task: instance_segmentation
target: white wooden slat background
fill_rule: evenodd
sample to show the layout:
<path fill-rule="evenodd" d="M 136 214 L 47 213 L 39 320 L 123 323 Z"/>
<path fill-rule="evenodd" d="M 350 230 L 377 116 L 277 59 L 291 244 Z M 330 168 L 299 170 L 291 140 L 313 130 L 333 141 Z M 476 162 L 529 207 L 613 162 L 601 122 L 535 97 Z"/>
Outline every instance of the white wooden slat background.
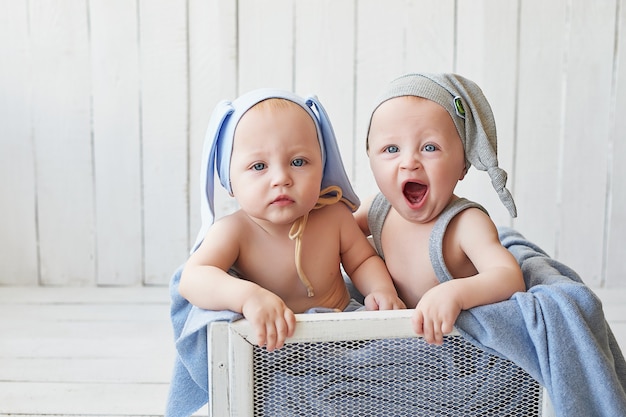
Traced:
<path fill-rule="evenodd" d="M 339 139 L 341 151 L 357 192 L 364 198 L 376 191 L 364 149 L 364 136 L 374 100 L 389 80 L 408 71 L 441 71 L 461 73 L 481 85 L 492 105 L 498 126 L 500 164 L 509 172 L 509 186 L 518 204 L 519 217 L 512 221 L 499 203 L 486 174 L 473 169 L 456 191 L 486 205 L 497 224 L 513 226 L 553 256 L 575 269 L 591 287 L 626 288 L 626 187 L 622 184 L 626 174 L 626 120 L 618 112 L 626 106 L 626 70 L 623 64 L 626 6 L 623 0 L 482 1 L 433 0 L 127 0 L 0 0 L 0 285 L 165 285 L 176 267 L 183 262 L 199 227 L 198 176 L 204 131 L 215 102 L 258 87 L 275 87 L 317 94 L 327 108 Z M 219 214 L 235 209 L 234 202 L 221 191 L 218 206 Z"/>

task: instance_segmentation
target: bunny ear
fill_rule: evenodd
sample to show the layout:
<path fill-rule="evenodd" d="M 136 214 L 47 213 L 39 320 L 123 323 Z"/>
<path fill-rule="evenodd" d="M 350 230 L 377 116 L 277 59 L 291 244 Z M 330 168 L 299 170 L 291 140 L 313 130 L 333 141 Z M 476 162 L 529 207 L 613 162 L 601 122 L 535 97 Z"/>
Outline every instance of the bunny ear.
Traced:
<path fill-rule="evenodd" d="M 306 98 L 306 104 L 317 117 L 323 144 L 322 155 L 324 162 L 324 169 L 321 189 L 334 185 L 339 186 L 342 190 L 343 198 L 349 201 L 353 207 L 354 212 L 360 204 L 360 200 L 354 191 L 352 187 L 344 167 L 340 152 L 332 125 L 326 111 L 315 95 Z"/>
<path fill-rule="evenodd" d="M 213 223 L 215 219 L 214 206 L 214 193 L 217 153 L 223 139 L 223 131 L 227 120 L 234 111 L 231 101 L 221 101 L 216 106 L 211 116 L 205 137 L 203 148 L 200 182 L 201 208 L 201 218 L 202 224 L 191 252 L 192 253 L 200 246 L 208 229 Z"/>

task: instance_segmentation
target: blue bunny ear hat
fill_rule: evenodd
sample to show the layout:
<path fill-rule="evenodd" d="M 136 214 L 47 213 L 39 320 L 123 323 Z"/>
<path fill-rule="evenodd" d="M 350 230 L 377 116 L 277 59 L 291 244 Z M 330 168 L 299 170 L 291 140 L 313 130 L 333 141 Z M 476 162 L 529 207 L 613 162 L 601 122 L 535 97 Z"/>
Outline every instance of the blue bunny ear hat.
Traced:
<path fill-rule="evenodd" d="M 202 225 L 191 252 L 195 251 L 199 247 L 209 228 L 215 222 L 214 198 L 215 174 L 217 174 L 221 184 L 228 192 L 232 193 L 230 182 L 230 162 L 233 146 L 235 130 L 240 119 L 250 108 L 265 100 L 275 98 L 286 99 L 298 105 L 310 115 L 315 124 L 322 154 L 323 168 L 323 177 L 320 191 L 325 190 L 329 187 L 339 187 L 341 191 L 332 190 L 341 194 L 340 198 L 348 203 L 353 211 L 357 209 L 360 202 L 350 183 L 343 164 L 334 132 L 326 111 L 315 95 L 303 98 L 289 91 L 273 89 L 257 89 L 244 94 L 233 101 L 222 101 L 217 104 L 211 116 L 207 130 L 203 149 L 201 171 L 201 215 Z"/>
<path fill-rule="evenodd" d="M 413 73 L 404 75 L 392 81 L 388 86 L 386 90 L 378 99 L 376 108 L 389 99 L 402 96 L 415 96 L 425 98 L 437 103 L 447 110 L 455 125 L 464 147 L 467 170 L 472 164 L 479 170 L 488 172 L 493 186 L 503 204 L 507 209 L 512 217 L 517 217 L 517 210 L 512 196 L 506 187 L 507 173 L 498 166 L 497 151 L 497 138 L 495 120 L 490 106 L 481 89 L 474 82 L 456 74 L 446 73 L 433 74 L 423 73 Z"/>

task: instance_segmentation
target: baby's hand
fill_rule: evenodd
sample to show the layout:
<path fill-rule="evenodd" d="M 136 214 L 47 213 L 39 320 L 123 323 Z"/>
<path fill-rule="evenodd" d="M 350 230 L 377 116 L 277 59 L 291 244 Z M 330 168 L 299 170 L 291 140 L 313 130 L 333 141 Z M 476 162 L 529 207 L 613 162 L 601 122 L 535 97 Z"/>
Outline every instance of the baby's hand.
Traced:
<path fill-rule="evenodd" d="M 295 316 L 292 310 L 288 308 L 281 298 L 269 291 L 263 290 L 258 293 L 244 302 L 242 312 L 244 316 L 253 326 L 256 330 L 257 342 L 258 346 L 265 346 L 268 351 L 281 348 L 284 344 L 285 339 L 293 335 L 296 323 Z"/>
<path fill-rule="evenodd" d="M 423 337 L 429 343 L 433 343 L 439 345 L 443 344 L 443 335 L 451 332 L 455 322 L 462 308 L 460 301 L 456 300 L 452 294 L 446 290 L 446 286 L 442 284 L 433 288 L 424 294 L 416 306 L 412 319 L 412 324 L 414 332 Z"/>
<path fill-rule="evenodd" d="M 406 309 L 406 306 L 403 301 L 399 298 L 395 292 L 375 291 L 365 297 L 364 302 L 366 310 L 387 310 Z"/>

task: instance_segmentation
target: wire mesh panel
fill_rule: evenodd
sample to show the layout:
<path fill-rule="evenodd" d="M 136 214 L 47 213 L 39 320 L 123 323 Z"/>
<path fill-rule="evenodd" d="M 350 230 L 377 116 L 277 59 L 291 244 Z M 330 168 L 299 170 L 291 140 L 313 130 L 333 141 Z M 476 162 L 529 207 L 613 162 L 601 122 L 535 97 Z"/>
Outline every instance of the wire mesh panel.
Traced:
<path fill-rule="evenodd" d="M 426 416 L 495 416 L 517 416 L 524 417 L 541 415 L 542 388 L 527 374 L 513 363 L 481 351 L 459 336 L 449 336 L 442 347 L 429 345 L 421 338 L 369 340 L 290 344 L 276 352 L 268 352 L 260 348 L 254 348 L 253 369 L 254 416 Z"/>
<path fill-rule="evenodd" d="M 213 325 L 209 344 L 214 352 L 210 382 L 213 386 L 210 410 L 213 416 L 237 415 L 282 417 L 301 416 L 381 417 L 394 416 L 485 416 L 518 416 L 523 417 L 547 415 L 543 388 L 523 370 L 513 363 L 478 349 L 458 334 L 447 335 L 442 346 L 431 345 L 413 334 L 410 325 L 410 311 L 342 313 L 299 315 L 296 333 L 281 349 L 271 352 L 255 345 L 249 324 L 244 320 L 234 323 Z"/>

